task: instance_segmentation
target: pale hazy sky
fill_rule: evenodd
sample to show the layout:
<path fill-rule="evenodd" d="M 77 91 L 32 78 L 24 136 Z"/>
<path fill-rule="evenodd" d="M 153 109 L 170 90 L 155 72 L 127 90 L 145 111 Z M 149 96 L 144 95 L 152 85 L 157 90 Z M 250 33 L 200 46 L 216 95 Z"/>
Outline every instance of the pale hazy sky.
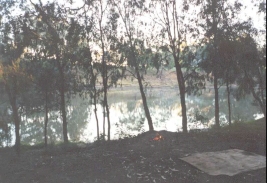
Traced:
<path fill-rule="evenodd" d="M 258 11 L 258 7 L 254 7 L 253 2 L 252 4 L 251 0 L 239 0 L 244 6 L 239 17 L 242 20 L 248 20 L 249 17 L 251 17 L 254 27 L 258 29 L 259 30 L 264 30 L 265 32 L 264 38 L 266 34 L 266 29 L 264 25 L 264 15 L 263 13 L 259 14 Z M 71 6 L 80 6 L 83 4 L 83 0 L 73 0 L 74 4 L 74 5 Z M 60 2 L 65 4 L 66 5 L 67 5 L 66 0 L 51 0 L 49 1 L 52 2 Z M 265 42 L 265 39 L 264 39 L 257 37 L 257 41 Z M 38 4 L 39 2 L 39 0 L 33 0 L 31 1 Z M 50 0 L 42 0 L 40 0 L 44 3 L 45 3 Z M 234 2 L 230 0 L 229 3 Z M 179 2 L 181 1 L 176 1 Z M 145 20 L 148 21 L 150 20 Z M 102 0 L 104 1 L 106 0 Z M 140 26 L 139 28 L 141 28 Z"/>
<path fill-rule="evenodd" d="M 252 0 L 240 0 L 241 3 L 246 7 L 242 12 L 242 16 L 238 18 L 245 20 L 249 17 L 251 17 L 255 27 L 257 28 L 264 29 L 265 29 L 264 25 L 262 24 L 264 23 L 263 16 L 265 15 L 261 14 L 260 16 L 257 12 L 258 11 L 258 7 L 254 7 L 251 1 Z M 73 0 L 74 4 L 74 6 L 79 6 L 83 4 L 83 0 Z M 62 2 L 62 3 L 67 4 L 63 2 L 65 2 L 67 0 L 51 0 L 49 1 L 51 2 L 55 1 L 56 2 Z M 31 0 L 35 3 L 39 3 L 39 0 Z M 50 0 L 47 0 L 42 0 L 43 4 L 44 3 Z"/>

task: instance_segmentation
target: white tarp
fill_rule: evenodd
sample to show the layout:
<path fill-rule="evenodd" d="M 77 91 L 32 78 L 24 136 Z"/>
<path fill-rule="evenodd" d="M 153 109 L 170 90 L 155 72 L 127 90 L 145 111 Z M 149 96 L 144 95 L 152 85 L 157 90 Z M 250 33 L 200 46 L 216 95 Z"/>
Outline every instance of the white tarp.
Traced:
<path fill-rule="evenodd" d="M 189 156 L 182 158 L 181 159 L 196 167 L 202 171 L 207 173 L 210 175 L 223 175 L 221 174 L 232 176 L 242 172 L 259 169 L 262 168 L 266 167 L 266 157 L 253 153 L 248 152 L 243 150 L 235 149 L 231 149 L 227 150 L 214 152 L 206 152 L 193 154 Z"/>

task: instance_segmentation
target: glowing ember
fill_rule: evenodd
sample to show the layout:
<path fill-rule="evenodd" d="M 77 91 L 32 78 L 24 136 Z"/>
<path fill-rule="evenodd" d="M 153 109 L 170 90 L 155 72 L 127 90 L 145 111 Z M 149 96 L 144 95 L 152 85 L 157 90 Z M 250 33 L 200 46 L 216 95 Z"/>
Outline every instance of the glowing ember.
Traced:
<path fill-rule="evenodd" d="M 157 136 L 152 139 L 155 141 L 159 141 L 164 139 L 163 136 L 157 133 L 156 135 Z"/>

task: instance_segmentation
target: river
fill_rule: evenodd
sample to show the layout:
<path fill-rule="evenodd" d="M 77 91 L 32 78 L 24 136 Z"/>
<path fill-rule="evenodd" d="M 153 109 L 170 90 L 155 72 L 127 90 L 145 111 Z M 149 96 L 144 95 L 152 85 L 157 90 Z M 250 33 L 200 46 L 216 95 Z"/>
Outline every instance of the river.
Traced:
<path fill-rule="evenodd" d="M 141 97 L 139 92 L 136 88 L 130 87 L 119 88 L 111 89 L 108 94 L 108 101 L 110 110 L 111 128 L 111 139 L 115 139 L 133 136 L 148 130 L 148 127 L 144 113 Z M 179 94 L 177 87 L 150 87 L 146 92 L 150 112 L 152 117 L 154 129 L 158 131 L 161 130 L 174 131 L 172 132 L 182 131 L 182 121 Z M 70 141 L 94 142 L 97 136 L 95 115 L 93 111 L 93 107 L 88 98 L 84 98 L 76 96 L 71 98 L 67 109 L 68 133 Z M 210 128 L 214 123 L 214 98 L 212 90 L 206 90 L 201 96 L 186 96 L 187 107 L 188 125 L 188 130 Z M 35 144 L 43 142 L 44 114 L 39 112 L 38 114 L 32 114 L 22 117 L 21 130 L 21 136 L 22 144 Z M 252 105 L 252 97 L 248 96 L 242 100 L 238 101 L 231 95 L 232 109 L 232 121 L 249 121 L 258 118 L 262 115 L 258 106 Z M 48 143 L 53 144 L 62 141 L 62 125 L 58 111 L 49 112 L 48 135 Z M 228 124 L 228 118 L 227 97 L 225 89 L 220 88 L 220 122 L 222 126 Z M 100 133 L 103 134 L 103 113 L 101 104 L 97 104 L 98 109 L 97 112 L 99 121 Z M 196 113 L 204 117 L 202 122 L 196 120 Z M 14 144 L 14 128 L 12 125 L 12 139 L 10 145 Z M 107 125 L 105 130 L 107 135 Z"/>

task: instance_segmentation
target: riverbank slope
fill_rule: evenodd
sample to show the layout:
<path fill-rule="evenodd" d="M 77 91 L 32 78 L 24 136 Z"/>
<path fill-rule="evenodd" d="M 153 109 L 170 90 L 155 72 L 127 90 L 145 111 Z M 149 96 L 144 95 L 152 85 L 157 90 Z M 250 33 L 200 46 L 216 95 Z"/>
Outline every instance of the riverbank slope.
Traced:
<path fill-rule="evenodd" d="M 253 122 L 234 124 L 231 128 L 226 127 L 217 132 L 213 130 L 205 132 L 191 132 L 187 134 L 164 131 L 154 132 L 147 132 L 132 138 L 128 138 L 106 142 L 96 142 L 92 144 L 79 144 L 59 145 L 51 146 L 46 150 L 41 146 L 23 147 L 20 159 L 15 154 L 13 148 L 8 148 L 0 149 L 0 182 L 17 183 L 17 182 L 62 183 L 76 183 L 83 182 L 87 183 L 100 182 L 116 183 L 120 182 L 124 183 L 135 182 L 153 182 L 162 183 L 166 182 L 181 183 L 202 183 L 210 182 L 223 183 L 266 182 L 266 168 L 264 168 L 239 174 L 234 176 L 223 176 L 225 175 L 213 176 L 209 175 L 201 171 L 181 160 L 179 158 L 198 152 L 203 152 L 218 151 L 230 149 L 239 149 L 266 156 L 266 119 L 261 119 Z M 163 138 L 158 141 L 153 140 L 157 135 L 158 132 Z"/>

